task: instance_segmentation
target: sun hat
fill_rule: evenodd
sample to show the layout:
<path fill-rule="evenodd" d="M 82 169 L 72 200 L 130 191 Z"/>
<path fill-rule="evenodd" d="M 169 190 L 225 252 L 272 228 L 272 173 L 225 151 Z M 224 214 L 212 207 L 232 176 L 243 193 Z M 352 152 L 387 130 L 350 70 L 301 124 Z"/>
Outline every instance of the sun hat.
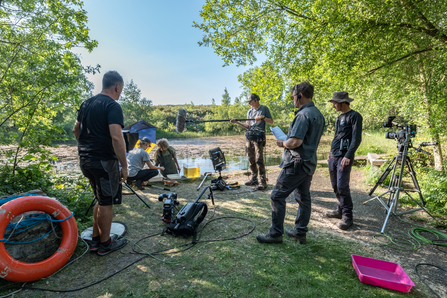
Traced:
<path fill-rule="evenodd" d="M 347 102 L 351 102 L 355 99 L 349 98 L 348 92 L 344 91 L 339 91 L 341 92 L 334 92 L 333 96 L 334 97 L 327 102 L 329 102 L 334 101 L 338 103 Z"/>

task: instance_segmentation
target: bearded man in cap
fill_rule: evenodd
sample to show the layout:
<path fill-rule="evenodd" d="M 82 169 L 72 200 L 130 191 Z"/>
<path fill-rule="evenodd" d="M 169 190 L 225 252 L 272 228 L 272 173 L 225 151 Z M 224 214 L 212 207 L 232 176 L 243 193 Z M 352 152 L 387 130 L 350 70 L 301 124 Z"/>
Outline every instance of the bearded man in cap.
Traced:
<path fill-rule="evenodd" d="M 349 185 L 351 169 L 354 159 L 354 155 L 361 142 L 362 126 L 362 116 L 357 112 L 350 108 L 350 103 L 354 100 L 348 96 L 348 92 L 342 91 L 340 92 L 335 92 L 332 99 L 328 101 L 332 103 L 334 109 L 342 114 L 337 117 L 335 125 L 335 135 L 331 145 L 331 150 L 328 159 L 328 164 L 331 182 L 335 194 L 338 200 L 337 209 L 326 213 L 327 217 L 340 219 L 340 222 L 336 226 L 344 231 L 353 225 L 353 205 Z"/>

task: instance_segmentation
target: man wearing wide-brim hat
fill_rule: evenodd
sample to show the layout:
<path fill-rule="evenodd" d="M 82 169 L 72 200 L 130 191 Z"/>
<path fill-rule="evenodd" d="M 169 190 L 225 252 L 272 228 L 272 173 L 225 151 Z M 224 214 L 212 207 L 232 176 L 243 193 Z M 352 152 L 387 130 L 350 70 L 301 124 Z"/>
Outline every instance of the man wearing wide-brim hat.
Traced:
<path fill-rule="evenodd" d="M 337 117 L 335 125 L 335 135 L 331 145 L 331 150 L 328 159 L 328 164 L 331 182 L 335 194 L 338 200 L 337 210 L 326 212 L 327 217 L 340 219 L 340 222 L 337 224 L 338 228 L 345 230 L 352 226 L 353 222 L 353 205 L 349 185 L 351 168 L 354 160 L 354 155 L 361 142 L 362 126 L 362 116 L 357 112 L 350 108 L 350 104 L 354 99 L 350 98 L 347 91 L 334 92 L 332 99 L 328 101 L 332 103 L 333 107 L 337 112 L 341 112 L 341 115 Z"/>

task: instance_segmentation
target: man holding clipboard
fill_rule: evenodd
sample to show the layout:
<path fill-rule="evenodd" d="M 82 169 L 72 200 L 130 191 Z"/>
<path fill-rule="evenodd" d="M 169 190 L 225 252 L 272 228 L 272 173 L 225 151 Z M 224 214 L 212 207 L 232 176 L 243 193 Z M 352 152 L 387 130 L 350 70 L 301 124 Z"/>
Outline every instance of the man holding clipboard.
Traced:
<path fill-rule="evenodd" d="M 301 244 L 306 244 L 306 234 L 308 230 L 307 226 L 310 220 L 311 208 L 310 185 L 317 163 L 316 151 L 324 128 L 325 122 L 324 118 L 320 111 L 316 108 L 312 100 L 314 92 L 314 87 L 308 82 L 303 82 L 291 88 L 292 98 L 294 105 L 298 109 L 295 113 L 295 117 L 290 125 L 286 138 L 276 140 L 277 146 L 285 148 L 280 166 L 282 170 L 278 178 L 275 186 L 271 194 L 272 222 L 270 229 L 266 234 L 260 234 L 256 236 L 257 240 L 262 243 L 282 243 L 282 236 L 284 232 L 284 222 L 286 206 L 286 200 L 290 193 L 294 190 L 295 198 L 299 205 L 294 229 L 286 229 L 285 233 L 290 237 L 294 239 Z"/>

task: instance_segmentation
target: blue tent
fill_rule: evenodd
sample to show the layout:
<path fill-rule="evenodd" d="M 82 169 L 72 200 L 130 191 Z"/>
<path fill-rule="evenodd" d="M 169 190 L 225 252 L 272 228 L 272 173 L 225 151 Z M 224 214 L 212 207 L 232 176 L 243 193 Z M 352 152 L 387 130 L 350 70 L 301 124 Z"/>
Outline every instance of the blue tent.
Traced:
<path fill-rule="evenodd" d="M 129 136 L 129 143 L 131 144 L 131 148 L 137 144 L 138 140 L 144 137 L 147 137 L 154 145 L 150 146 L 154 148 L 156 141 L 156 127 L 150 124 L 143 120 L 141 120 L 133 124 L 127 126 L 123 128 L 123 131 L 127 131 L 130 133 Z"/>

